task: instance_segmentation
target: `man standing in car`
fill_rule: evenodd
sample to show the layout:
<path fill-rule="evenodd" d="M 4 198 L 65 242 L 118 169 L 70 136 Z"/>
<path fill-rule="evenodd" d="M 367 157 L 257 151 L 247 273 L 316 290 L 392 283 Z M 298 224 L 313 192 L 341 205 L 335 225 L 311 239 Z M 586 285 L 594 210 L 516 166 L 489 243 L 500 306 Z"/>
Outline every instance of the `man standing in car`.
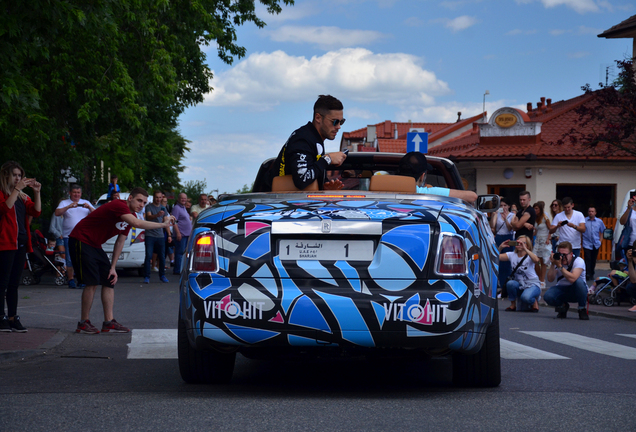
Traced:
<path fill-rule="evenodd" d="M 346 155 L 342 152 L 334 152 L 325 154 L 324 141 L 334 139 L 345 121 L 343 117 L 343 105 L 338 99 L 329 95 L 320 95 L 313 108 L 313 120 L 292 133 L 281 150 L 273 166 L 269 186 L 271 190 L 271 180 L 276 176 L 292 175 L 294 185 L 301 190 L 305 188 L 317 180 L 320 189 L 323 189 L 324 174 L 329 165 L 338 166 L 344 162 Z M 340 189 L 342 185 L 340 181 L 325 183 L 324 189 Z"/>

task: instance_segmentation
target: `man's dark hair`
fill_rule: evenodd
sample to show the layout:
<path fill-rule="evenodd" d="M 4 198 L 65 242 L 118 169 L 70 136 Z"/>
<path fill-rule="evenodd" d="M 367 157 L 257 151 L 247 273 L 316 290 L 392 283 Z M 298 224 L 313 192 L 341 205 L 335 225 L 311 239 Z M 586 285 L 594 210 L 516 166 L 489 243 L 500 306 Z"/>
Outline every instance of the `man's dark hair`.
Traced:
<path fill-rule="evenodd" d="M 557 249 L 562 249 L 560 248 L 566 249 L 566 248 L 570 251 L 568 252 L 572 252 L 573 248 L 571 243 L 567 241 L 563 241 L 558 244 Z"/>
<path fill-rule="evenodd" d="M 82 188 L 80 185 L 76 184 L 72 184 L 70 187 L 70 191 L 76 190 L 79 189 L 81 190 Z"/>
<path fill-rule="evenodd" d="M 147 191 L 143 188 L 139 187 L 135 187 L 130 191 L 130 195 L 129 196 L 134 198 L 136 195 L 140 194 L 146 197 L 148 197 L 149 196 Z"/>
<path fill-rule="evenodd" d="M 531 197 L 531 195 L 529 191 L 524 190 L 524 191 L 519 192 L 519 197 L 527 195 L 528 195 L 530 199 Z"/>
<path fill-rule="evenodd" d="M 573 204 L 573 199 L 570 197 L 565 197 L 564 199 L 563 197 L 562 203 L 564 206 L 568 204 Z"/>
<path fill-rule="evenodd" d="M 336 110 L 336 111 L 343 110 L 343 104 L 336 98 L 330 95 L 320 95 L 315 103 L 313 108 L 314 114 L 319 113 L 322 115 L 326 115 L 329 111 Z"/>
<path fill-rule="evenodd" d="M 409 152 L 401 159 L 398 168 L 398 175 L 413 177 L 417 181 L 423 173 L 428 171 L 431 167 L 427 162 L 426 157 L 423 153 L 419 152 Z"/>
<path fill-rule="evenodd" d="M 157 189 L 153 191 L 153 196 L 157 194 L 158 193 L 164 194 L 163 193 L 161 190 L 157 190 Z"/>

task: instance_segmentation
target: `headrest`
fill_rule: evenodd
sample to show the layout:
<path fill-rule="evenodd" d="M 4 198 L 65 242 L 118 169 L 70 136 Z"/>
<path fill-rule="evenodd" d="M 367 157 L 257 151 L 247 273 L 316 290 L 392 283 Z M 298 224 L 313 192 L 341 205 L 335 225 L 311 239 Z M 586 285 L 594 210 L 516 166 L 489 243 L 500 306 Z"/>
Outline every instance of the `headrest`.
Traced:
<path fill-rule="evenodd" d="M 381 175 L 379 176 L 375 175 L 370 180 L 369 191 L 376 191 L 400 192 L 409 193 L 416 193 L 416 186 L 415 179 L 411 177 L 395 175 Z"/>
<path fill-rule="evenodd" d="M 292 175 L 286 175 L 284 176 L 277 176 L 273 178 L 272 187 L 272 192 L 286 192 L 301 191 L 294 184 Z M 317 180 L 306 187 L 303 191 L 318 191 L 319 189 Z"/>

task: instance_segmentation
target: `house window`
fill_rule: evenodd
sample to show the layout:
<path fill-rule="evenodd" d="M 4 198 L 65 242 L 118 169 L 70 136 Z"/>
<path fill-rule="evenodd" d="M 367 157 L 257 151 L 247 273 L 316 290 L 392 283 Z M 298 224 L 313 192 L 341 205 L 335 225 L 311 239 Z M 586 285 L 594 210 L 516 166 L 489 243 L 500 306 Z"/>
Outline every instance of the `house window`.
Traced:
<path fill-rule="evenodd" d="M 519 193 L 526 190 L 526 185 L 488 185 L 488 194 L 496 194 L 503 197 L 508 198 L 510 201 L 518 206 Z"/>
<path fill-rule="evenodd" d="M 601 185 L 597 184 L 593 185 L 569 184 L 556 184 L 556 198 L 561 199 L 565 197 L 571 197 L 574 202 L 574 208 L 587 216 L 588 207 L 595 207 L 597 212 L 597 217 L 606 217 L 611 218 L 616 217 L 615 213 L 616 193 L 616 184 Z"/>

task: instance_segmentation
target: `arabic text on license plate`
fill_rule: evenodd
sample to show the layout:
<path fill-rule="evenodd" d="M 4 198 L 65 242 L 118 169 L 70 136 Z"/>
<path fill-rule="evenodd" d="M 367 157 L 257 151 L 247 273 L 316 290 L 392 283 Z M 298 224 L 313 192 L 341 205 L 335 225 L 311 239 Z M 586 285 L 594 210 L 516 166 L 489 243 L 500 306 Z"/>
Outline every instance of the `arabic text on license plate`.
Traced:
<path fill-rule="evenodd" d="M 337 260 L 370 261 L 373 259 L 373 240 L 279 240 L 279 252 L 281 260 Z"/>

